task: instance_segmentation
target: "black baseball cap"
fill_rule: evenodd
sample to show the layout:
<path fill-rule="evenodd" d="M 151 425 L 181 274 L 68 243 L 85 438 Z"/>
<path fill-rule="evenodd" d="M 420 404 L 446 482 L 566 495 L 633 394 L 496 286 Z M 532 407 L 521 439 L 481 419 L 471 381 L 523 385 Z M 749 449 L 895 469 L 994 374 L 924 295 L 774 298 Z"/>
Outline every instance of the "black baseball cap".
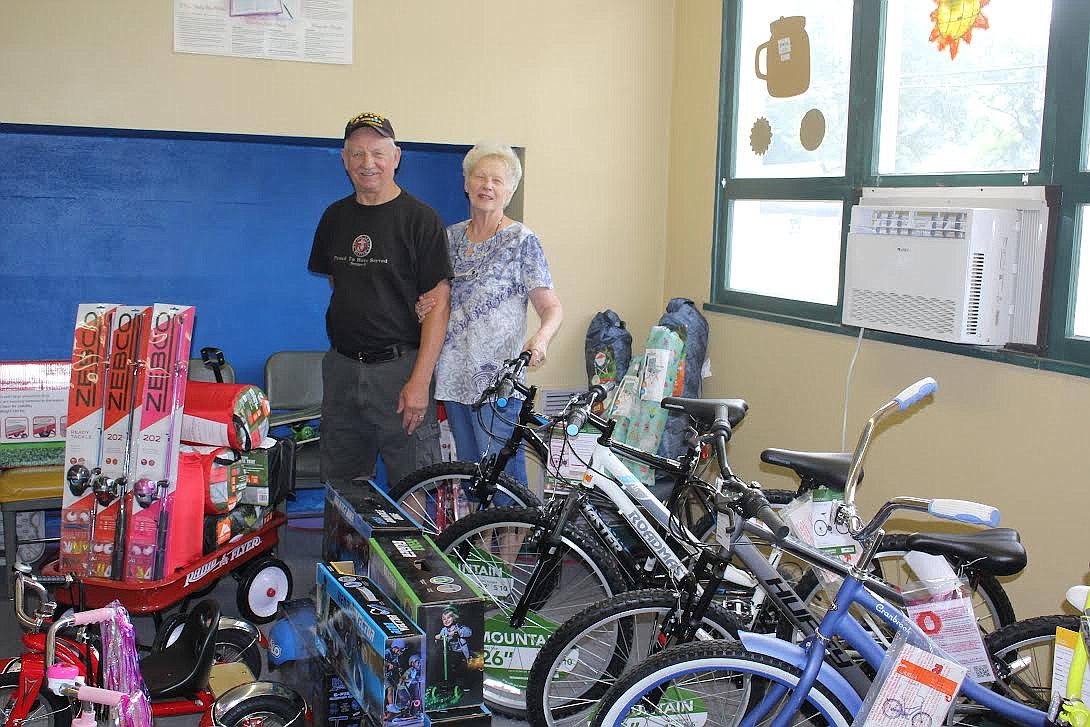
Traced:
<path fill-rule="evenodd" d="M 363 127 L 368 127 L 373 129 L 383 136 L 391 139 L 395 139 L 395 133 L 391 123 L 386 117 L 370 112 L 364 112 L 355 116 L 348 121 L 345 128 L 344 137 L 346 139 L 356 130 Z"/>

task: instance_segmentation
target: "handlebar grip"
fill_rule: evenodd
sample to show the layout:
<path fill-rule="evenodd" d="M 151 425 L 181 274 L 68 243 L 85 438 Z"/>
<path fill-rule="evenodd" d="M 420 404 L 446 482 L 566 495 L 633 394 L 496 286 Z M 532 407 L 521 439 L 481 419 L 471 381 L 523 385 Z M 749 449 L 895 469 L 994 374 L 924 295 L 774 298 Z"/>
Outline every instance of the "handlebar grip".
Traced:
<path fill-rule="evenodd" d="M 70 576 L 61 575 L 63 576 L 36 576 L 34 579 L 44 586 L 66 585 L 71 582 Z"/>
<path fill-rule="evenodd" d="M 938 387 L 937 381 L 931 377 L 927 377 L 918 381 L 906 388 L 895 397 L 899 410 L 904 410 L 912 406 L 924 397 L 934 393 Z"/>
<path fill-rule="evenodd" d="M 74 626 L 81 626 L 104 622 L 114 617 L 115 609 L 110 607 L 102 608 L 79 612 L 73 614 Z"/>
<path fill-rule="evenodd" d="M 756 514 L 756 518 L 766 525 L 770 529 L 777 540 L 785 538 L 790 532 L 790 528 L 769 505 L 764 505 Z"/>
<path fill-rule="evenodd" d="M 497 408 L 502 410 L 506 408 L 509 403 L 514 388 L 513 383 L 507 375 L 497 385 L 495 404 Z"/>
<path fill-rule="evenodd" d="M 121 692 L 89 686 L 79 686 L 77 694 L 77 698 L 83 701 L 115 707 L 128 695 Z"/>
<path fill-rule="evenodd" d="M 565 429 L 568 436 L 576 436 L 589 416 L 589 410 L 594 403 L 604 400 L 608 392 L 616 386 L 616 382 L 611 381 L 603 384 L 592 385 L 585 396 L 585 403 L 569 412 L 566 419 L 567 423 Z"/>
<path fill-rule="evenodd" d="M 565 427 L 565 431 L 568 436 L 576 436 L 579 432 L 589 416 L 588 405 L 585 407 L 581 407 L 569 413 L 567 417 L 567 423 Z"/>
<path fill-rule="evenodd" d="M 969 501 L 939 498 L 931 500 L 928 505 L 928 513 L 938 517 L 972 524 L 985 525 L 991 527 L 997 527 L 1000 520 L 1000 511 L 995 507 Z"/>

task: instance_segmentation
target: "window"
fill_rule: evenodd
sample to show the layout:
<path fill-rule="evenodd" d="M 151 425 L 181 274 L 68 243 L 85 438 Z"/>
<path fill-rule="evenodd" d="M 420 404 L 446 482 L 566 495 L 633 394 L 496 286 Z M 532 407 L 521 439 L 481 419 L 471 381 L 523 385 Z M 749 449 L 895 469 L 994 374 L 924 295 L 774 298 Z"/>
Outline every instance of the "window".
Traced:
<path fill-rule="evenodd" d="M 1039 165 L 1051 2 L 1045 1 L 997 0 L 981 8 L 982 17 L 987 18 L 987 29 L 974 29 L 969 42 L 952 58 L 928 40 L 937 22 L 929 16 L 936 7 L 934 0 L 900 0 L 888 4 L 883 34 L 885 50 L 882 66 L 878 172 L 882 174 L 949 174 L 961 172 L 1038 171 Z"/>
<path fill-rule="evenodd" d="M 988 2 L 937 0 L 725 0 L 719 178 L 711 308 L 853 334 L 857 329 L 841 325 L 844 259 L 851 211 L 862 188 L 1058 186 L 1062 200 L 1056 208 L 1055 265 L 1046 284 L 1047 341 L 1043 351 L 995 357 L 1090 375 L 1090 195 L 1090 147 L 1086 103 L 1090 3 L 1085 0 L 992 0 Z M 890 340 L 911 344 L 918 339 L 888 333 Z M 952 343 L 943 350 L 966 351 Z"/>

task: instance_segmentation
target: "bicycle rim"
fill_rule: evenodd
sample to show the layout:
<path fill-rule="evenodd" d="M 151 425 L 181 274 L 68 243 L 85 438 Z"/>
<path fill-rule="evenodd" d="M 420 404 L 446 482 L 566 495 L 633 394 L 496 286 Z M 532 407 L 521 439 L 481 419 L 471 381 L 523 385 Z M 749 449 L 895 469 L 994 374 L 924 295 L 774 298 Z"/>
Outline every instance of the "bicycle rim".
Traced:
<path fill-rule="evenodd" d="M 740 645 L 727 642 L 709 642 L 705 644 L 691 644 L 664 652 L 624 677 L 603 698 L 599 713 L 591 723 L 596 727 L 651 725 L 658 727 L 736 727 L 746 720 L 754 727 L 769 725 L 791 694 L 790 689 L 798 682 L 798 670 L 773 658 L 747 652 Z M 839 702 L 818 684 L 807 695 L 802 710 L 791 719 L 792 727 L 848 727 L 853 717 Z M 695 651 L 686 647 L 705 647 Z"/>
<path fill-rule="evenodd" d="M 533 528 L 533 523 L 501 520 L 470 530 L 443 549 L 455 564 L 493 603 L 485 614 L 485 700 L 510 714 L 525 710 L 525 693 L 529 671 L 542 645 L 563 622 L 589 605 L 613 594 L 615 588 L 586 545 L 568 537 L 564 537 L 558 564 L 545 577 L 545 591 L 533 604 L 521 629 L 511 629 L 509 618 L 539 560 L 538 546 L 525 543 Z"/>
<path fill-rule="evenodd" d="M 441 532 L 453 522 L 480 509 L 480 500 L 473 492 L 473 486 L 478 478 L 477 474 L 448 473 L 423 480 L 403 495 L 398 502 L 402 509 L 420 524 L 426 532 L 434 534 Z M 502 482 L 497 482 L 492 507 L 517 506 L 521 507 L 536 506 L 537 502 L 525 502 L 525 498 L 514 492 Z"/>
<path fill-rule="evenodd" d="M 549 679 L 543 694 L 543 705 L 546 724 L 552 727 L 573 727 L 578 724 L 586 724 L 589 713 L 616 679 L 630 667 L 660 650 L 657 639 L 661 627 L 672 608 L 664 604 L 630 608 L 595 623 L 570 640 L 573 648 L 548 666 Z M 705 627 L 713 639 L 730 638 L 728 633 L 705 621 Z"/>

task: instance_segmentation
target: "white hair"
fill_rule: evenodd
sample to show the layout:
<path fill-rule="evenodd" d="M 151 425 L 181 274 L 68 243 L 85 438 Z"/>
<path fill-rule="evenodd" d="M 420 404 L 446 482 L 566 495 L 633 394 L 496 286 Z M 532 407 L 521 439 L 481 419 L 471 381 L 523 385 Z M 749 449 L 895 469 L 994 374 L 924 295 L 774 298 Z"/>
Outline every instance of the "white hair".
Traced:
<path fill-rule="evenodd" d="M 522 165 L 511 147 L 493 142 L 480 142 L 468 151 L 462 162 L 463 176 L 468 180 L 476 166 L 484 159 L 494 158 L 500 160 L 507 167 L 512 196 L 519 184 L 522 176 Z"/>

